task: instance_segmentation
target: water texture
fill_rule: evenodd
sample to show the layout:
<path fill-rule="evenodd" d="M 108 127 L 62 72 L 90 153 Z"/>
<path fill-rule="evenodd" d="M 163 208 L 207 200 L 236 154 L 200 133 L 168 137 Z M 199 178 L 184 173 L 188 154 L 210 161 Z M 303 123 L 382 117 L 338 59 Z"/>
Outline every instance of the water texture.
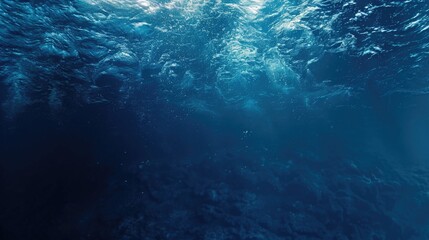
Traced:
<path fill-rule="evenodd" d="M 387 1 L 383 0 L 188 0 L 0 0 L 0 239 L 33 239 L 198 240 L 362 239 L 366 240 L 429 239 L 429 4 L 426 0 Z"/>

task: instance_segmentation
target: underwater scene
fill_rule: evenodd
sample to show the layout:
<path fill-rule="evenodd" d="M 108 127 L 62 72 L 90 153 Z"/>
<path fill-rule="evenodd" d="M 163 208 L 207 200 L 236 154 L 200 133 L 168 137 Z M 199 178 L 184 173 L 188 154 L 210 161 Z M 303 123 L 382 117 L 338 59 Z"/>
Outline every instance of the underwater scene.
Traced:
<path fill-rule="evenodd" d="M 318 240 L 429 240 L 429 0 L 49 0 L 0 0 L 0 240 Z"/>

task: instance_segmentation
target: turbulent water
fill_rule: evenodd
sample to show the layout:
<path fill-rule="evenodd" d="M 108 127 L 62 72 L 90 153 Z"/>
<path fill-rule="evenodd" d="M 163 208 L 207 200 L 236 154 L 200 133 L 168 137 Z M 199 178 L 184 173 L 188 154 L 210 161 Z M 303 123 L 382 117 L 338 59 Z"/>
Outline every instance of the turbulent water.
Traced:
<path fill-rule="evenodd" d="M 0 98 L 2 110 L 0 117 L 0 205 L 0 239 L 200 239 L 204 240 L 351 239 L 429 239 L 429 2 L 425 0 L 388 1 L 384 0 L 188 0 L 0 0 Z"/>

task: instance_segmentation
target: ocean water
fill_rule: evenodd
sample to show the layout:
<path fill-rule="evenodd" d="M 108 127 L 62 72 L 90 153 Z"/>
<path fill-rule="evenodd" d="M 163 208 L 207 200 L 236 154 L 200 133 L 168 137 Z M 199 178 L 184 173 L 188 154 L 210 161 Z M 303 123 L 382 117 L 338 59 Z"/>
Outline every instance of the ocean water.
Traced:
<path fill-rule="evenodd" d="M 425 0 L 390 1 L 383 0 L 73 0 L 0 0 L 0 239 L 87 240 L 316 240 L 422 240 L 429 239 L 429 2 Z"/>

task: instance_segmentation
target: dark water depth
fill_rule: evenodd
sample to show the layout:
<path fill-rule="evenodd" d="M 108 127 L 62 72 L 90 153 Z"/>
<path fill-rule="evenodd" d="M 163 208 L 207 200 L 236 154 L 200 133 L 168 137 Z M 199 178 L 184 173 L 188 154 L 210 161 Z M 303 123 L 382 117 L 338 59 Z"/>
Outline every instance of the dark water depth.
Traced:
<path fill-rule="evenodd" d="M 144 0 L 124 0 L 19 1 L 0 0 L 0 239 L 177 240 L 264 240 L 303 239 L 429 240 L 429 99 L 428 95 L 429 53 L 429 6 L 427 1 L 315 1 L 235 0 L 222 1 Z"/>

